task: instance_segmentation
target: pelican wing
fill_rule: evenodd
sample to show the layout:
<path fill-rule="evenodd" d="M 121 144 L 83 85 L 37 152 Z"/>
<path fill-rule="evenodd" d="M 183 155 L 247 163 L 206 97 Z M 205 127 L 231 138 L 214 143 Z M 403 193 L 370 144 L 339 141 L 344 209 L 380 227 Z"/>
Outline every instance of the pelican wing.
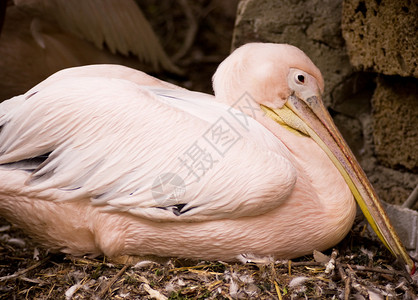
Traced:
<path fill-rule="evenodd" d="M 128 212 L 135 215 L 159 221 L 178 220 L 198 221 L 225 218 L 235 218 L 265 213 L 282 204 L 292 191 L 296 178 L 295 168 L 287 158 L 288 153 L 284 145 L 259 123 L 228 106 L 215 102 L 212 96 L 185 90 L 168 88 L 163 85 L 143 86 L 133 81 L 121 78 L 99 77 L 72 77 L 71 72 L 77 73 L 84 67 L 71 69 L 63 76 L 48 80 L 22 95 L 6 101 L 0 105 L 0 163 L 2 168 L 9 168 L 12 176 L 14 172 L 27 172 L 28 176 L 23 192 L 35 193 L 50 189 L 60 190 L 60 199 L 44 199 L 58 201 L 91 201 L 92 205 L 100 206 L 106 211 Z"/>
<path fill-rule="evenodd" d="M 157 71 L 161 68 L 172 72 L 179 73 L 180 71 L 170 60 L 160 44 L 151 26 L 136 3 L 132 0 L 88 0 L 78 1 L 56 0 L 15 0 L 15 4 L 20 8 L 24 9 L 38 15 L 42 18 L 50 19 L 59 24 L 61 28 L 77 36 L 87 40 L 95 44 L 95 46 L 101 49 L 106 45 L 109 50 L 113 53 L 118 52 L 126 56 L 133 54 L 139 58 L 142 62 L 149 63 Z"/>

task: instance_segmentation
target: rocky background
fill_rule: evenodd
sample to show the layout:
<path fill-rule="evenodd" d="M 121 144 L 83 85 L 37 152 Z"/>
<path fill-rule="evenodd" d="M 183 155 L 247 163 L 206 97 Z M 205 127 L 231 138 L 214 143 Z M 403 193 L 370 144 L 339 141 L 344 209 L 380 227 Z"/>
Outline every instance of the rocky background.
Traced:
<path fill-rule="evenodd" d="M 399 1 L 383 0 L 338 0 L 278 1 L 240 0 L 234 33 L 232 47 L 235 48 L 245 43 L 255 41 L 293 44 L 304 50 L 321 70 L 325 79 L 325 90 L 324 101 L 329 108 L 337 124 L 365 170 L 381 199 L 390 203 L 401 204 L 406 200 L 418 183 L 418 137 L 417 48 L 418 42 L 417 27 L 418 6 L 416 1 L 404 0 Z"/>

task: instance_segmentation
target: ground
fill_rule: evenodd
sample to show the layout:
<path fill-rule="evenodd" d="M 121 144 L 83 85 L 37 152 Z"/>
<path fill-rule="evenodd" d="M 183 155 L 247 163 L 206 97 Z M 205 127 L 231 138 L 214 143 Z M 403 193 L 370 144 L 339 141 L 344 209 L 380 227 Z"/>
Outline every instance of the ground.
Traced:
<path fill-rule="evenodd" d="M 48 253 L 43 249 L 39 248 L 20 231 L 1 220 L 0 237 L 0 299 L 176 299 L 246 299 L 250 298 L 263 299 L 352 299 L 382 299 L 383 295 L 389 299 L 417 299 L 418 286 L 410 281 L 410 276 L 394 263 L 393 258 L 380 242 L 366 236 L 364 228 L 365 222 L 360 220 L 346 238 L 333 249 L 294 260 L 239 263 L 230 263 L 218 261 L 192 261 L 173 258 L 158 262 L 144 261 L 134 265 L 117 264 L 108 261 L 106 257 L 90 258 Z M 378 294 L 382 298 L 371 298 Z"/>

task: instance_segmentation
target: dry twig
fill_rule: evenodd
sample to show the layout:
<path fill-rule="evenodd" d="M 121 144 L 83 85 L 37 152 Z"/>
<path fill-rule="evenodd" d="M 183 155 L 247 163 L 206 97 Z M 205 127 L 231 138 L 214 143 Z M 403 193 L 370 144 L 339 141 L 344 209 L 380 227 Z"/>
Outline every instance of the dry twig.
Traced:
<path fill-rule="evenodd" d="M 99 299 L 105 298 L 104 297 L 110 289 L 113 284 L 120 278 L 127 269 L 128 267 L 128 265 L 125 265 L 107 284 L 100 292 L 98 296 L 99 296 Z"/>
<path fill-rule="evenodd" d="M 0 278 L 0 282 L 9 280 L 21 277 L 24 274 L 40 266 L 50 259 L 50 256 L 47 256 L 47 257 L 31 266 L 25 269 L 19 271 L 13 274 L 1 277 Z"/>
<path fill-rule="evenodd" d="M 418 184 L 413 191 L 407 199 L 402 205 L 402 207 L 408 208 L 412 208 L 418 200 Z"/>
<path fill-rule="evenodd" d="M 341 264 L 338 263 L 338 269 L 340 277 L 344 282 L 345 285 L 344 290 L 344 300 L 349 300 L 350 296 L 351 284 L 351 280 L 350 278 L 345 272 L 341 265 Z"/>

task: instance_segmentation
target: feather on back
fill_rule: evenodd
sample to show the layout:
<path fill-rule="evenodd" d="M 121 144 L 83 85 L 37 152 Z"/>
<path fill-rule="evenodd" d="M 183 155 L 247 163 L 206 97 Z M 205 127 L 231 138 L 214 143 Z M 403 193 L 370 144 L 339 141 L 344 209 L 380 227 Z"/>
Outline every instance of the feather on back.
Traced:
<path fill-rule="evenodd" d="M 66 191 L 66 196 L 57 201 L 64 201 L 89 199 L 93 205 L 99 205 L 108 211 L 127 211 L 135 215 L 159 221 L 176 220 L 197 220 L 231 218 L 264 213 L 281 204 L 290 194 L 296 179 L 295 170 L 286 158 L 287 149 L 266 129 L 248 116 L 244 127 L 237 117 L 239 112 L 228 106 L 214 101 L 212 96 L 187 91 L 145 87 L 130 81 L 118 78 L 88 77 L 79 78 L 70 76 L 30 90 L 27 94 L 10 100 L 14 105 L 6 102 L 4 112 L 0 118 L 0 164 L 7 164 L 51 153 L 32 173 L 27 183 L 32 191 L 55 189 Z M 177 175 L 184 187 L 180 197 L 172 196 L 179 192 L 179 186 L 169 186 L 158 178 L 167 174 Z M 191 169 L 192 155 L 200 155 L 200 168 Z M 239 175 L 233 167 L 238 164 L 249 172 Z M 222 139 L 223 146 L 215 144 L 215 138 Z M 225 133 L 222 137 L 216 136 L 216 131 Z M 164 193 L 157 193 L 164 188 Z M 283 192 L 277 193 L 280 188 Z"/>

